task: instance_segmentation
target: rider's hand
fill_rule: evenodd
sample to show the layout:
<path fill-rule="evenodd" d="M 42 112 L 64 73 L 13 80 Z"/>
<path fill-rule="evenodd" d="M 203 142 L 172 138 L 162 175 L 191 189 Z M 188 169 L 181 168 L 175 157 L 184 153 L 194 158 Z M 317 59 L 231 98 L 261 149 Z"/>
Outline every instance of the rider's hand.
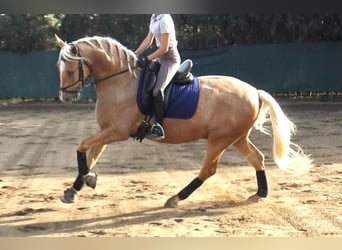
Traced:
<path fill-rule="evenodd" d="M 151 61 L 146 57 L 148 56 L 139 56 L 138 59 L 137 63 L 138 67 L 143 68 L 147 65 L 149 65 L 147 64 Z"/>

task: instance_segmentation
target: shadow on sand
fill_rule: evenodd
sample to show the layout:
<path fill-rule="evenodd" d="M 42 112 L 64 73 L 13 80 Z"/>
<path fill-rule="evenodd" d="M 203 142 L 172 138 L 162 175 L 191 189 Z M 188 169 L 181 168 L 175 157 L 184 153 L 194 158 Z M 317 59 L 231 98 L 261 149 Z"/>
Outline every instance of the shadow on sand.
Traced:
<path fill-rule="evenodd" d="M 172 219 L 180 221 L 186 220 L 186 218 L 206 216 L 215 216 L 226 213 L 223 209 L 245 206 L 258 202 L 258 199 L 253 198 L 236 202 L 222 201 L 202 203 L 198 204 L 194 203 L 189 207 L 175 208 L 153 207 L 133 212 L 110 216 L 98 217 L 92 217 L 81 219 L 58 221 L 51 220 L 47 222 L 31 223 L 24 225 L 10 225 L 20 220 L 8 220 L 5 222 L 0 223 L 0 231 L 4 232 L 5 231 L 9 233 L 6 236 L 18 236 L 18 231 L 22 232 L 22 236 L 42 236 L 55 234 L 72 233 L 80 233 L 81 236 L 84 231 L 92 232 L 93 231 L 100 232 L 107 229 L 113 229 L 125 226 L 144 224 L 162 225 L 166 223 L 165 220 L 172 220 Z M 111 235 L 103 233 L 106 237 Z M 50 212 L 48 210 L 39 212 Z M 17 216 L 17 214 L 12 214 L 12 216 Z"/>

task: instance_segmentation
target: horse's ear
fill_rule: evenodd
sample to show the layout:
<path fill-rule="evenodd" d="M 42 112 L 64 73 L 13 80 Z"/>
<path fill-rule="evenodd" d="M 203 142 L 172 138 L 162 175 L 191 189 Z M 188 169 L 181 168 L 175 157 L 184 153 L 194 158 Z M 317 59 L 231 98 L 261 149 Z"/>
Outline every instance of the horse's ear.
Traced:
<path fill-rule="evenodd" d="M 59 47 L 62 48 L 67 44 L 60 38 L 55 34 L 56 42 Z"/>
<path fill-rule="evenodd" d="M 77 47 L 73 45 L 70 50 L 73 55 L 76 56 L 78 55 L 78 48 Z"/>

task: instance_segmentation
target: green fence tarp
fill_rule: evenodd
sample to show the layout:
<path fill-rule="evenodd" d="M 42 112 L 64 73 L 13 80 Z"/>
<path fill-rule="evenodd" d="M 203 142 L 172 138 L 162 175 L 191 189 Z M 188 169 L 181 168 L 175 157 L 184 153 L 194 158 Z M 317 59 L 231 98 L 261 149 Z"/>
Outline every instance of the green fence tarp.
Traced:
<path fill-rule="evenodd" d="M 249 83 L 258 88 L 273 92 L 314 91 L 342 91 L 342 81 L 341 77 L 342 69 L 342 43 L 314 43 L 312 44 L 292 44 L 270 45 L 241 46 L 219 49 L 200 51 L 194 53 L 190 52 L 183 53 L 182 56 L 188 56 L 195 62 L 194 71 L 197 75 L 220 74 L 234 76 Z"/>
<path fill-rule="evenodd" d="M 272 92 L 315 91 L 342 91 L 342 42 L 309 43 L 241 46 L 234 46 L 218 49 L 181 51 L 182 60 L 189 58 L 194 62 L 193 72 L 196 76 L 217 74 L 234 76 L 253 85 L 257 88 Z M 42 51 L 23 54 L 1 51 L 0 56 L 0 98 L 22 97 L 29 98 L 58 98 L 58 88 L 59 81 L 56 63 L 58 56 L 58 51 Z M 82 97 L 95 97 L 94 88 L 90 87 L 82 93 Z"/>

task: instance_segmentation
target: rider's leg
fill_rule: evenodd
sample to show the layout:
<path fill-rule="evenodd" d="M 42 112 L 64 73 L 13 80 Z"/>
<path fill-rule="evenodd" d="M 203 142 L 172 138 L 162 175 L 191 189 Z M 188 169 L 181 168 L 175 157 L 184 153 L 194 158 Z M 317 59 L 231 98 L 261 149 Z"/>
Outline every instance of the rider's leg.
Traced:
<path fill-rule="evenodd" d="M 152 128 L 151 132 L 147 135 L 147 137 L 153 140 L 163 139 L 165 136 L 163 126 L 163 120 L 165 111 L 165 107 L 163 94 L 161 90 L 160 90 L 157 95 L 153 99 L 153 111 L 155 123 Z"/>
<path fill-rule="evenodd" d="M 160 68 L 157 79 L 156 84 L 153 91 L 153 111 L 155 118 L 155 123 L 151 131 L 147 136 L 149 138 L 155 140 L 159 140 L 165 138 L 164 131 L 162 124 L 165 110 L 164 97 L 164 91 L 165 89 L 172 79 L 180 65 L 180 57 L 178 51 L 174 49 L 170 49 L 168 53 L 160 58 L 159 59 L 160 64 Z"/>

